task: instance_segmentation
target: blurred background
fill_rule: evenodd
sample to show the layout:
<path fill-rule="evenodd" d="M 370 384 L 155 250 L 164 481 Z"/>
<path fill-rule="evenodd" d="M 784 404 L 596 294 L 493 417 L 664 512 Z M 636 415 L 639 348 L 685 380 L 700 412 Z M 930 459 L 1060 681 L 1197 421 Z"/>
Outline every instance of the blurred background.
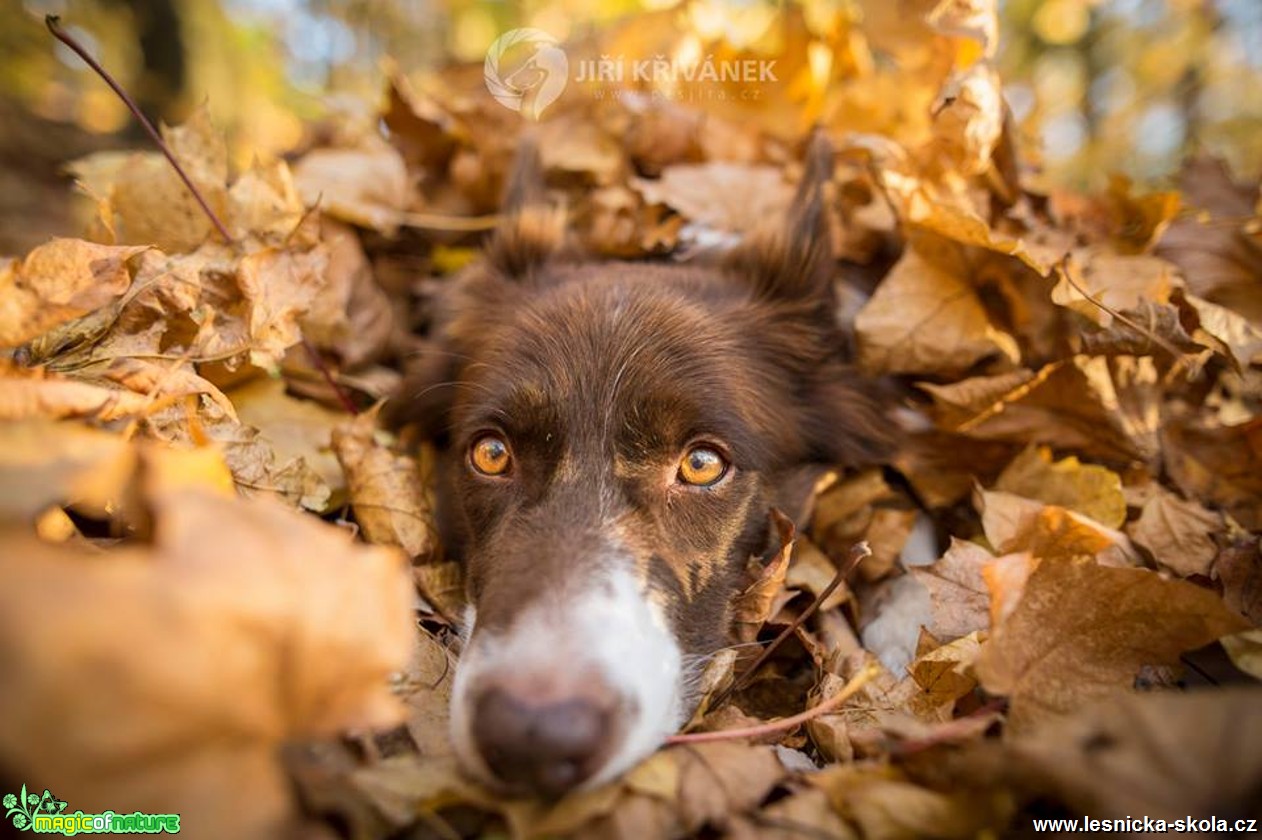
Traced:
<path fill-rule="evenodd" d="M 77 234 L 63 163 L 93 151 L 141 145 L 143 140 L 124 107 L 78 58 L 51 38 L 42 19 L 52 13 L 129 89 L 149 115 L 176 123 L 205 101 L 217 125 L 226 130 L 238 165 L 283 154 L 303 143 L 312 125 L 331 114 L 376 111 L 382 98 L 384 71 L 396 67 L 415 77 L 461 62 L 479 68 L 490 42 L 507 29 L 531 25 L 571 44 L 639 19 L 694 29 L 682 37 L 723 38 L 740 46 L 781 33 L 788 10 L 818 37 L 808 43 L 815 83 L 827 85 L 844 58 L 836 39 L 901 5 L 926 6 L 926 0 L 815 0 L 789 6 L 757 0 L 635 0 L 496 2 L 457 0 L 0 0 L 0 246 L 0 254 L 20 253 L 53 234 Z M 1149 187 L 1168 186 L 1188 154 L 1207 152 L 1224 158 L 1239 178 L 1255 178 L 1262 167 L 1262 0 L 1000 0 L 1000 45 L 996 61 L 1021 138 L 1023 158 L 1043 168 L 1043 184 L 1097 188 L 1115 171 Z"/>

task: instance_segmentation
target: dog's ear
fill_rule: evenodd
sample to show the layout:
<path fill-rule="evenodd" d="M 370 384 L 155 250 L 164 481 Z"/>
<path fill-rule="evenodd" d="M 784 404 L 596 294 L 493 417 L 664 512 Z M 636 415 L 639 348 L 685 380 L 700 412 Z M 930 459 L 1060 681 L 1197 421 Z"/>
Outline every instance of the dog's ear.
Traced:
<path fill-rule="evenodd" d="M 759 298 L 799 301 L 830 300 L 832 295 L 831 285 L 835 264 L 832 251 L 831 234 L 826 208 L 827 194 L 834 171 L 834 148 L 822 129 L 817 129 L 809 139 L 806 151 L 803 176 L 784 222 L 755 232 L 746 243 L 731 255 L 727 263 L 729 270 L 746 278 Z"/>
<path fill-rule="evenodd" d="M 561 250 L 565 237 L 565 211 L 563 206 L 550 202 L 546 188 L 543 166 L 536 138 L 533 134 L 526 134 L 520 139 L 512 170 L 509 174 L 502 213 L 502 219 L 487 247 L 487 265 L 504 279 L 530 280 L 538 269 Z"/>
<path fill-rule="evenodd" d="M 494 312 L 506 306 L 563 247 L 565 230 L 565 210 L 549 201 L 540 154 L 533 134 L 522 136 L 507 183 L 501 221 L 487 245 L 485 259 L 454 280 L 437 301 L 439 312 L 431 335 L 409 363 L 402 386 L 383 408 L 382 421 L 394 429 L 414 423 L 425 437 L 442 444 L 447 433 L 450 411 L 461 375 L 462 362 L 471 356 Z"/>

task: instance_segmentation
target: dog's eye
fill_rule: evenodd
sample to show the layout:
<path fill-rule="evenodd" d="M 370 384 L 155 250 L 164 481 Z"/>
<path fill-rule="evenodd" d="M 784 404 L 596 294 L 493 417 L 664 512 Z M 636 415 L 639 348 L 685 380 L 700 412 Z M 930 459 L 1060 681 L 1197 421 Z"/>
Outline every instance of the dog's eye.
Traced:
<path fill-rule="evenodd" d="M 728 469 L 728 463 L 719 452 L 707 446 L 697 446 L 685 453 L 679 464 L 678 477 L 681 482 L 695 486 L 711 486 L 724 477 Z"/>
<path fill-rule="evenodd" d="M 503 439 L 493 434 L 487 434 L 475 441 L 470 451 L 470 463 L 477 472 L 489 476 L 501 476 L 507 472 L 511 462 L 511 458 L 507 445 Z"/>

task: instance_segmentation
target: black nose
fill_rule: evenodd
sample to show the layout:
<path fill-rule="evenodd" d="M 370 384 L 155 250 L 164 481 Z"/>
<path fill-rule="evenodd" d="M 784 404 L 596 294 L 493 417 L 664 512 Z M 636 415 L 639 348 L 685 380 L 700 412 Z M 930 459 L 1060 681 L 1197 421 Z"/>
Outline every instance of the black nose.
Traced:
<path fill-rule="evenodd" d="M 591 777 L 606 758 L 612 739 L 611 712 L 590 699 L 582 698 L 539 704 L 515 696 L 500 688 L 487 688 L 476 701 L 472 727 L 479 752 L 497 778 L 514 788 L 522 788 L 545 797 L 557 797 Z"/>

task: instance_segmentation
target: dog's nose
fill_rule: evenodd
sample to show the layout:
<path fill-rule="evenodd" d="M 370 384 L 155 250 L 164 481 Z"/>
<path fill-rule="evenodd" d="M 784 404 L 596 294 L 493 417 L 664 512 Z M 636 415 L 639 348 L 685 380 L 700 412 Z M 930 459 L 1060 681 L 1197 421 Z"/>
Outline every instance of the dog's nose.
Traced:
<path fill-rule="evenodd" d="M 494 774 L 504 783 L 548 797 L 557 797 L 591 777 L 607 757 L 612 740 L 611 711 L 591 699 L 577 698 L 545 703 L 532 703 L 501 688 L 487 688 L 477 701 L 473 721 L 473 730 L 478 750 Z"/>

